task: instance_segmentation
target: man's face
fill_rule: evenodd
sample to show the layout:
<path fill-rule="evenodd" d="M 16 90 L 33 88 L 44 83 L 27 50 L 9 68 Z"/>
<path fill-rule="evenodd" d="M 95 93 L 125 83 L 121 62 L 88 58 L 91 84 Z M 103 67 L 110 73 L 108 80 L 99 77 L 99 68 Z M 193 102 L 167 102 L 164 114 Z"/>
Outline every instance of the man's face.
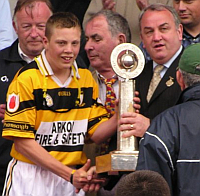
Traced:
<path fill-rule="evenodd" d="M 170 60 L 176 52 L 177 52 L 181 45 L 182 35 L 182 26 L 180 25 L 178 29 L 176 28 L 174 20 L 172 15 L 169 11 L 165 10 L 161 11 L 151 11 L 149 10 L 145 12 L 141 21 L 141 36 L 143 43 L 144 46 L 147 50 L 151 57 L 155 62 L 159 64 L 163 64 Z"/>
<path fill-rule="evenodd" d="M 67 73 L 65 72 L 70 73 L 70 69 L 79 52 L 80 46 L 80 40 L 81 32 L 80 28 L 76 27 L 72 28 L 55 28 L 52 30 L 52 34 L 50 38 L 48 40 L 45 36 L 44 40 L 44 44 L 46 51 L 46 57 L 55 75 L 59 76 L 60 74 Z"/>
<path fill-rule="evenodd" d="M 200 28 L 200 0 L 173 0 L 173 5 L 179 16 L 182 24 L 183 24 L 184 27 L 188 28 L 192 28 L 198 26 L 198 31 Z"/>
<path fill-rule="evenodd" d="M 106 70 L 106 68 L 110 68 L 111 67 L 110 60 L 110 56 L 112 51 L 119 43 L 118 36 L 114 37 L 112 36 L 110 31 L 109 31 L 107 22 L 104 16 L 98 16 L 95 18 L 87 23 L 85 31 L 86 38 L 86 42 L 85 49 L 90 62 L 90 65 L 94 68 L 98 70 Z"/>
<path fill-rule="evenodd" d="M 40 54 L 43 49 L 43 39 L 45 31 L 45 26 L 48 19 L 51 15 L 51 12 L 46 4 L 42 2 L 36 2 L 34 8 L 33 6 L 32 13 L 31 13 L 30 9 L 24 7 L 16 13 L 15 18 L 14 27 L 19 39 L 19 43 L 22 50 L 25 54 L 31 58 L 33 58 L 38 55 Z"/>

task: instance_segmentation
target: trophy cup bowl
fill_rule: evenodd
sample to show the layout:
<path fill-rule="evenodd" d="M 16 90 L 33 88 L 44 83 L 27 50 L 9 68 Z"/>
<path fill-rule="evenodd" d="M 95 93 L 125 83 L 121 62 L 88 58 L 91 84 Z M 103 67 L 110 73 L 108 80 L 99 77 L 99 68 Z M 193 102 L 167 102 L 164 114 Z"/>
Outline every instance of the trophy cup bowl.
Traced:
<path fill-rule="evenodd" d="M 119 82 L 119 116 L 126 112 L 134 112 L 133 103 L 134 94 L 135 90 L 135 83 L 134 78 L 141 74 L 144 67 L 145 61 L 144 56 L 141 50 L 136 45 L 129 43 L 124 43 L 119 45 L 114 48 L 111 54 L 111 64 L 114 71 L 121 79 Z M 138 155 L 138 143 L 137 138 L 133 136 L 126 138 L 122 137 L 123 133 L 117 130 L 117 150 L 113 151 L 108 154 L 96 157 L 96 167 L 97 173 L 101 173 L 108 172 L 112 173 L 114 171 L 134 171 L 136 167 Z"/>

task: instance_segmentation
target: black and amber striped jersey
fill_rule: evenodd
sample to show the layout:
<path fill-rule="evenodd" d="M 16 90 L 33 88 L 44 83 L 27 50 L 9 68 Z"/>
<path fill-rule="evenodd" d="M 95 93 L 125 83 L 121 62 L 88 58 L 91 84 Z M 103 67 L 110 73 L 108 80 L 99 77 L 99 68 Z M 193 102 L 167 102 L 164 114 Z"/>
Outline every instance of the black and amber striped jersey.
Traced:
<path fill-rule="evenodd" d="M 3 137 L 10 139 L 13 137 L 33 138 L 54 157 L 65 165 L 83 165 L 86 161 L 86 157 L 82 150 L 83 148 L 85 135 L 91 136 L 99 124 L 108 119 L 107 112 L 98 99 L 98 87 L 93 78 L 89 70 L 85 69 L 78 69 L 76 64 L 74 61 L 74 69 L 72 69 L 71 74 L 63 85 L 55 76 L 51 68 L 46 59 L 44 50 L 41 55 L 34 59 L 35 61 L 19 70 L 12 82 L 9 88 L 7 96 L 7 106 L 5 116 L 5 120 L 3 132 Z M 32 162 L 15 150 L 14 143 L 11 152 L 11 156 L 19 160 L 30 163 Z"/>

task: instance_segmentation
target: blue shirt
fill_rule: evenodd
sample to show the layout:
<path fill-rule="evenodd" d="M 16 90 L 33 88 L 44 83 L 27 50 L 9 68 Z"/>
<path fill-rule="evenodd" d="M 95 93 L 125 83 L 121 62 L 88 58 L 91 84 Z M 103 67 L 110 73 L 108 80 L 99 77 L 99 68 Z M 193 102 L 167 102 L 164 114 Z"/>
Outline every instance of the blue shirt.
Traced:
<path fill-rule="evenodd" d="M 200 33 L 195 37 L 194 37 L 184 30 L 183 31 L 183 37 L 182 44 L 184 47 L 185 48 L 190 45 L 192 44 L 199 43 L 200 43 Z"/>

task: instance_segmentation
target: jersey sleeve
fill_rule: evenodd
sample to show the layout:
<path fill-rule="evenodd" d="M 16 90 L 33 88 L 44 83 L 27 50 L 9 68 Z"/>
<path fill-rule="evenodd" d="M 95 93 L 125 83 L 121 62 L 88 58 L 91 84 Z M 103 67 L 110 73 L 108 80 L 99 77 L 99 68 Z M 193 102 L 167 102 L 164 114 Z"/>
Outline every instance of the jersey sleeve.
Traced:
<path fill-rule="evenodd" d="M 23 74 L 19 75 L 19 71 L 13 80 L 10 85 L 8 91 L 7 96 L 7 100 L 4 125 L 3 132 L 2 136 L 5 138 L 10 139 L 13 137 L 34 138 L 34 131 L 35 133 L 34 127 L 36 114 L 35 111 L 34 97 L 32 87 L 32 83 L 30 77 Z"/>

